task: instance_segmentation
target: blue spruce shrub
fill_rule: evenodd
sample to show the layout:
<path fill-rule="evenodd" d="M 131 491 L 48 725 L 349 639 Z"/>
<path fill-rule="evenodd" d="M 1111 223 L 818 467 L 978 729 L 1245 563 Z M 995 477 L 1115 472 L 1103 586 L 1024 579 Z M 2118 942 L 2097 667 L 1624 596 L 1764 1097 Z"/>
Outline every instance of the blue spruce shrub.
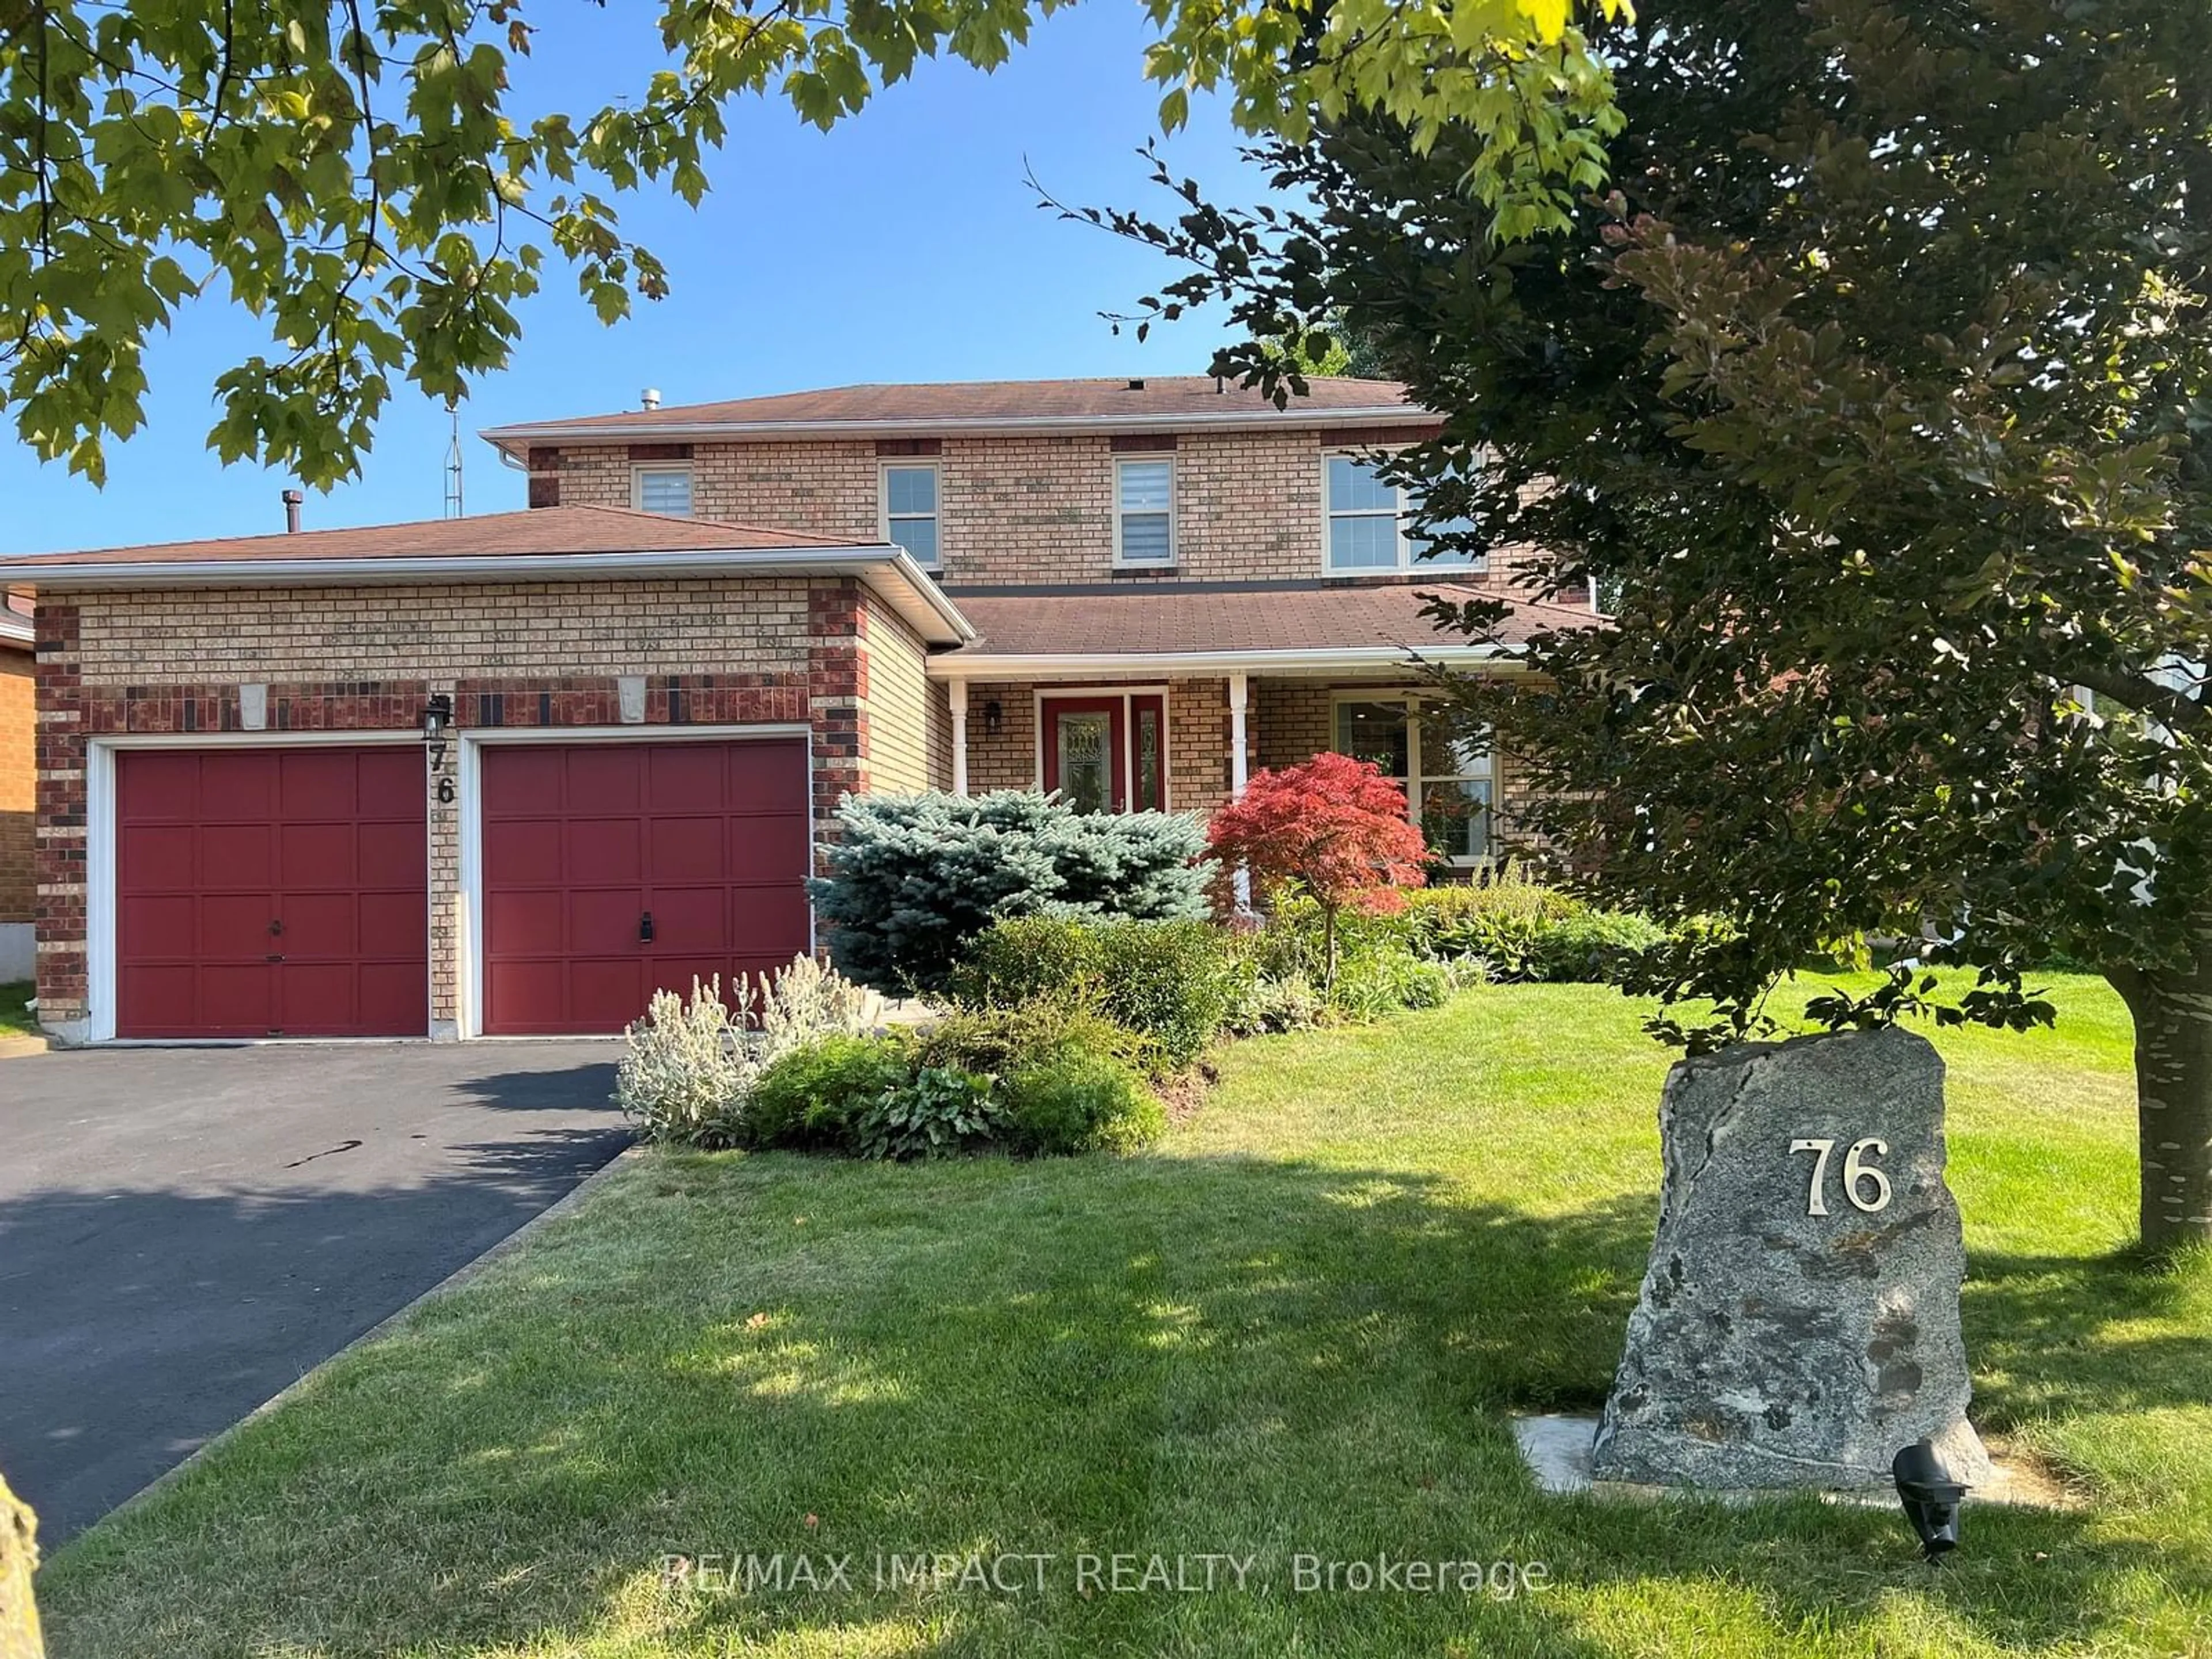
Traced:
<path fill-rule="evenodd" d="M 818 916 L 828 926 L 834 963 L 848 977 L 895 994 L 941 990 L 969 939 L 1000 918 L 1039 915 L 1100 920 L 1178 920 L 1207 915 L 1203 834 L 1195 818 L 1168 813 L 1085 814 L 1036 792 L 1005 791 L 964 798 L 946 794 L 848 797 L 838 807 L 839 838 L 827 848 L 830 874 L 810 883 Z"/>

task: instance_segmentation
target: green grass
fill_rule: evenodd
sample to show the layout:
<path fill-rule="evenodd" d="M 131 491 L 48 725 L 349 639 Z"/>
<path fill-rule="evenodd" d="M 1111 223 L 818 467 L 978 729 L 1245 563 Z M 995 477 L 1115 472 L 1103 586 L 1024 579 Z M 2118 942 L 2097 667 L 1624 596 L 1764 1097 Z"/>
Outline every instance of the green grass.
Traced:
<path fill-rule="evenodd" d="M 1919 1565 L 1894 1512 L 1792 1502 L 1653 1509 L 1540 1498 L 1520 1469 L 1505 1419 L 1512 1409 L 1595 1407 L 1617 1357 L 1655 1212 L 1655 1097 L 1667 1060 L 1613 993 L 1571 986 L 1486 990 L 1377 1027 L 1260 1040 L 1230 1050 L 1216 1097 L 1154 1157 L 885 1168 L 777 1155 L 651 1157 L 460 1292 L 336 1365 L 145 1506 L 99 1527 L 58 1555 L 42 1579 L 56 1655 L 964 1655 L 1290 1656 L 2184 1654 L 2212 1651 L 2212 1269 L 2202 1261 L 2158 1277 L 2131 1271 L 2132 1117 L 2124 1015 L 2100 985 L 2062 980 L 2062 1028 L 2027 1036 L 1948 1033 L 1954 1166 L 1974 1261 L 1966 1305 L 1983 1423 L 2077 1485 L 2087 1502 L 2069 1512 L 1969 1510 L 1965 1553 L 1941 1573 Z M 1377 1553 L 1544 1563 L 1551 1587 L 1520 1595 L 1295 1593 L 1291 1555 L 1352 1559 Z M 855 1593 L 734 1595 L 668 1584 L 662 1557 L 855 1553 Z M 1078 1594 L 1073 1556 L 1115 1552 L 1256 1554 L 1249 1592 Z M 876 1551 L 1053 1553 L 1043 1595 L 869 1589 Z"/>
<path fill-rule="evenodd" d="M 0 1037 L 37 1035 L 40 1029 L 27 1006 L 35 994 L 33 981 L 0 982 Z"/>

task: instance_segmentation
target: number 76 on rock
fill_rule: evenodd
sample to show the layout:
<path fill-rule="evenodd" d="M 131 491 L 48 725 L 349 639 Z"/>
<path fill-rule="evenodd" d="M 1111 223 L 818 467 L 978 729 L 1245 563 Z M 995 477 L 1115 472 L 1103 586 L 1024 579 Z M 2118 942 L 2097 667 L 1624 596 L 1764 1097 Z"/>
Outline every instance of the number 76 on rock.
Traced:
<path fill-rule="evenodd" d="M 1843 1194 L 1856 1209 L 1867 1213 L 1879 1212 L 1888 1206 L 1893 1194 L 1887 1176 L 1869 1160 L 1870 1155 L 1887 1156 L 1889 1145 L 1881 1138 L 1869 1137 L 1854 1141 L 1846 1151 L 1840 1172 Z M 1815 1154 L 1808 1187 L 1807 1215 L 1815 1218 L 1830 1214 L 1824 1188 L 1829 1161 L 1838 1141 L 1834 1138 L 1799 1138 L 1790 1141 L 1790 1154 L 1811 1153 Z"/>

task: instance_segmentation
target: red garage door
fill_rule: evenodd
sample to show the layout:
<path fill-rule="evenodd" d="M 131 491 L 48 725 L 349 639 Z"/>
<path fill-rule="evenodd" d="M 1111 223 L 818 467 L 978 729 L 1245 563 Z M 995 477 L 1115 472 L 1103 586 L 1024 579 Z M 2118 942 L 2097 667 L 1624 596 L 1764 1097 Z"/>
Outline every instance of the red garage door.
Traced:
<path fill-rule="evenodd" d="M 694 980 L 768 972 L 810 946 L 808 780 L 805 742 L 796 738 L 726 742 L 486 746 L 481 770 L 486 1032 L 504 1035 L 614 1033 L 641 1015 L 655 988 L 689 990 Z"/>
<path fill-rule="evenodd" d="M 422 1036 L 428 1031 L 427 832 L 424 760 L 420 744 L 352 748 L 123 750 L 117 757 L 118 1036 L 128 1037 Z"/>

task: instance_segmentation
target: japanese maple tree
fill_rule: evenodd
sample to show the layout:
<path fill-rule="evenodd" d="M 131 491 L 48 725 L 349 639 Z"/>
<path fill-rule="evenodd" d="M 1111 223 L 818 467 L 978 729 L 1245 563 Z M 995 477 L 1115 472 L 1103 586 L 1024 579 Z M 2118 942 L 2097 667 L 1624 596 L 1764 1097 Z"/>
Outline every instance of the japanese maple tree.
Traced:
<path fill-rule="evenodd" d="M 1386 915 L 1404 908 L 1402 888 L 1424 884 L 1426 848 L 1419 830 L 1408 820 L 1407 796 L 1400 786 L 1382 777 L 1376 764 L 1326 751 L 1297 766 L 1260 771 L 1249 780 L 1244 795 L 1215 811 L 1207 830 L 1210 848 L 1224 873 L 1242 867 L 1261 894 L 1299 890 L 1312 897 L 1322 913 L 1325 957 L 1324 994 L 1333 991 L 1338 964 L 1338 918 L 1346 908 Z"/>

